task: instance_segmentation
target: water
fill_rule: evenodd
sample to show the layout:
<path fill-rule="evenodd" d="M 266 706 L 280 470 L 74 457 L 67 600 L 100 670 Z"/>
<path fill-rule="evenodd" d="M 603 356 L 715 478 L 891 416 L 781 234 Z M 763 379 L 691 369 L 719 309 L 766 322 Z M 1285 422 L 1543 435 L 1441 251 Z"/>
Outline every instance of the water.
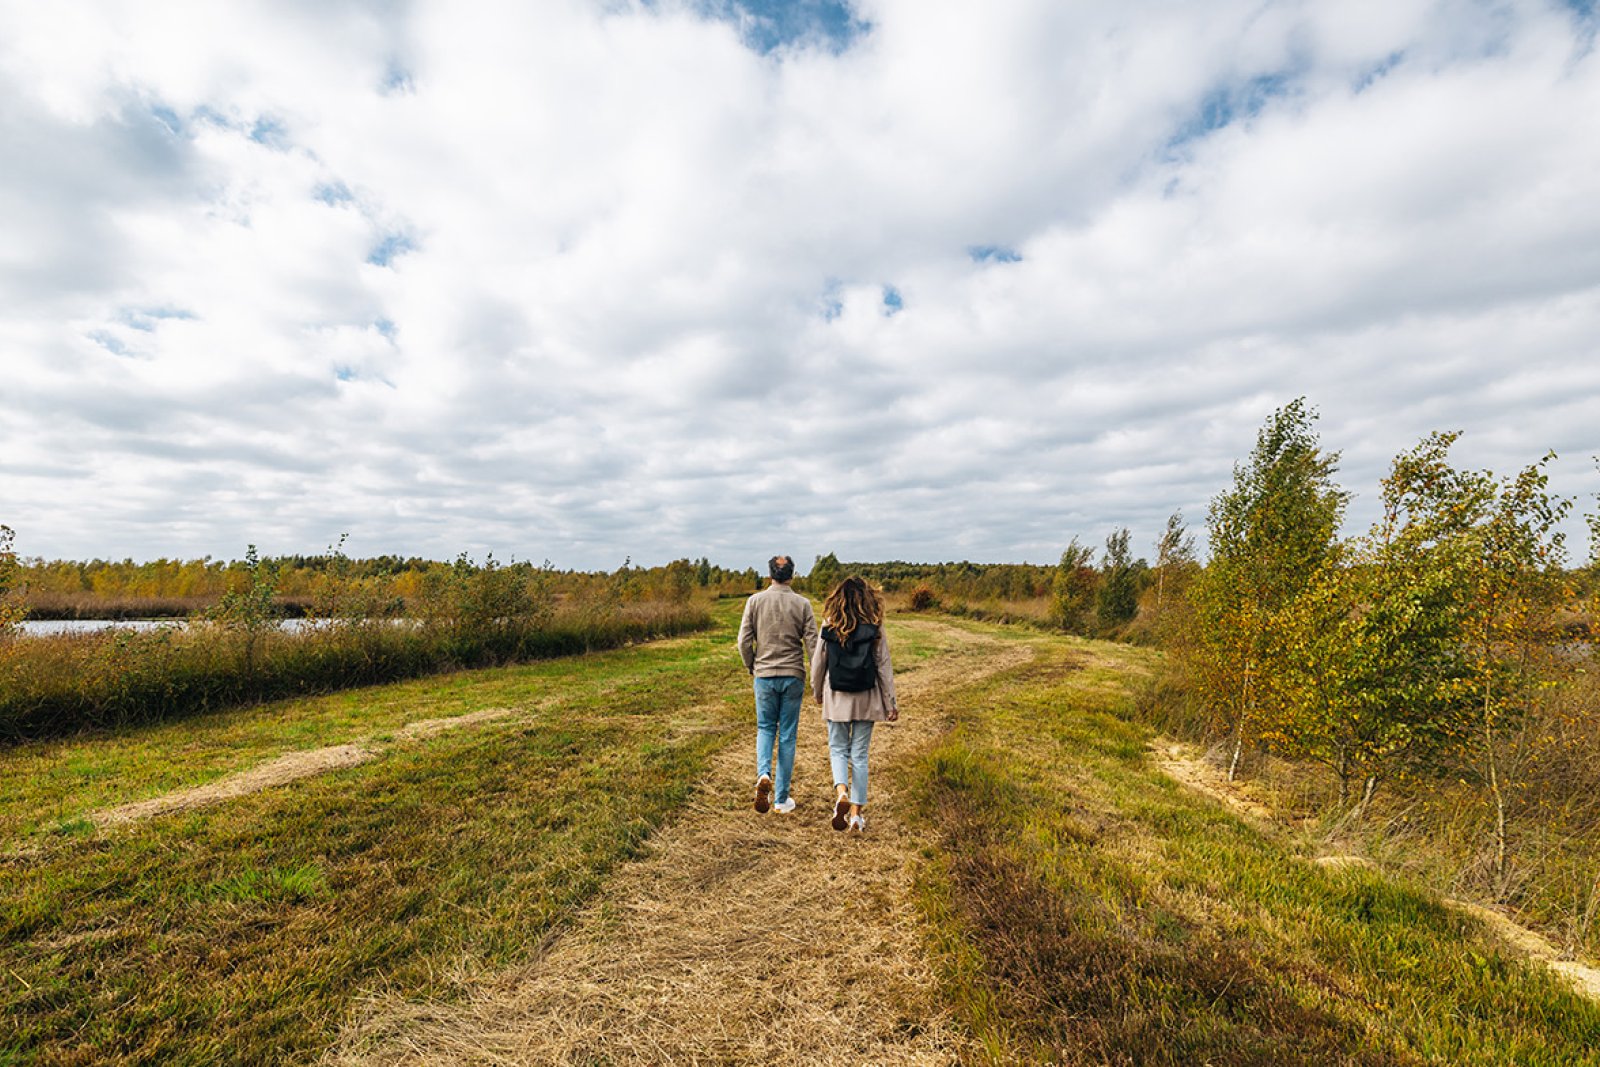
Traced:
<path fill-rule="evenodd" d="M 99 619 L 39 620 L 25 621 L 18 624 L 20 633 L 27 636 L 45 636 L 94 633 L 109 630 L 149 631 L 166 628 L 185 629 L 191 624 L 189 620 L 178 618 L 153 620 L 143 619 Z M 277 625 L 280 629 L 291 632 L 328 625 L 330 620 L 298 618 L 279 620 Z"/>
<path fill-rule="evenodd" d="M 189 624 L 184 619 L 140 620 L 134 619 L 96 620 L 72 619 L 68 620 L 35 620 L 22 622 L 17 626 L 23 635 L 38 636 L 90 633 L 113 629 L 122 629 L 142 631 L 164 628 L 184 628 Z"/>

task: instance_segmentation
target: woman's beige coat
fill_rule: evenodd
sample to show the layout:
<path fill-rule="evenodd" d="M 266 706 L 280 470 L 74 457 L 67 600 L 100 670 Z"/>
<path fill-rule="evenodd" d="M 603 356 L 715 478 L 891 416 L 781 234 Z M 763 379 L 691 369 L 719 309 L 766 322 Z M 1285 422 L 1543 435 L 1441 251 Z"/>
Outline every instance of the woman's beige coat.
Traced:
<path fill-rule="evenodd" d="M 819 637 L 814 648 L 810 665 L 811 685 L 814 698 L 822 707 L 823 719 L 829 721 L 884 721 L 888 719 L 888 710 L 897 706 L 890 650 L 887 635 L 881 632 L 874 646 L 879 685 L 874 689 L 863 692 L 837 692 L 829 683 L 827 661 L 827 643 Z"/>

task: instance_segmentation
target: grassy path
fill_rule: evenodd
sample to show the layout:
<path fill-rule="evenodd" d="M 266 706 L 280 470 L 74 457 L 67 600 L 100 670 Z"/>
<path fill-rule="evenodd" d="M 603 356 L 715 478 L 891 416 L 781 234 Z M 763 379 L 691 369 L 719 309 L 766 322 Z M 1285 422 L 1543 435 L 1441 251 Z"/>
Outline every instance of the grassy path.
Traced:
<path fill-rule="evenodd" d="M 627 866 L 539 960 L 488 981 L 461 1003 L 415 1003 L 392 997 L 377 1000 L 328 1059 L 343 1063 L 950 1063 L 966 1044 L 944 1008 L 916 906 L 913 879 L 927 831 L 910 821 L 905 786 L 914 760 L 947 727 L 946 695 L 1028 659 L 1031 649 L 937 623 L 916 621 L 896 624 L 896 635 L 919 652 L 898 674 L 903 720 L 875 732 L 868 835 L 839 834 L 829 827 L 831 782 L 823 727 L 809 701 L 802 721 L 792 815 L 759 815 L 750 810 L 753 731 L 720 753 L 695 799 L 641 860 Z"/>

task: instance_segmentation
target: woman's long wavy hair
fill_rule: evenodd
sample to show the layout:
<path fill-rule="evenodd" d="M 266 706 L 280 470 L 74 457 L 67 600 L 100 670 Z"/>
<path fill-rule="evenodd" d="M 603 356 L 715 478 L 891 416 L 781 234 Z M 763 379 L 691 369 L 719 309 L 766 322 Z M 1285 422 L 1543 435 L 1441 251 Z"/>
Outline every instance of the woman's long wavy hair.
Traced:
<path fill-rule="evenodd" d="M 842 642 L 860 625 L 866 623 L 881 625 L 883 617 L 883 604 L 876 591 L 861 577 L 851 576 L 839 582 L 825 599 L 822 610 L 824 624 L 832 629 Z"/>

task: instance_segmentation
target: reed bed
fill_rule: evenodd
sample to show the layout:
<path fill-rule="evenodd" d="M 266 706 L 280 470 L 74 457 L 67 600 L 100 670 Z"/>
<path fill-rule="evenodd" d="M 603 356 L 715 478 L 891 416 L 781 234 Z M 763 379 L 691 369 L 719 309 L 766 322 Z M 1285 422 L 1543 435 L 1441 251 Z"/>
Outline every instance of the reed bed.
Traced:
<path fill-rule="evenodd" d="M 451 670 L 493 666 L 591 651 L 704 628 L 710 622 L 702 606 L 685 603 L 566 604 L 536 614 L 491 619 L 331 620 L 325 625 L 287 632 L 274 626 L 241 627 L 210 623 L 140 632 L 120 631 L 0 640 L 0 742 L 178 718 L 230 706 L 369 685 Z"/>

